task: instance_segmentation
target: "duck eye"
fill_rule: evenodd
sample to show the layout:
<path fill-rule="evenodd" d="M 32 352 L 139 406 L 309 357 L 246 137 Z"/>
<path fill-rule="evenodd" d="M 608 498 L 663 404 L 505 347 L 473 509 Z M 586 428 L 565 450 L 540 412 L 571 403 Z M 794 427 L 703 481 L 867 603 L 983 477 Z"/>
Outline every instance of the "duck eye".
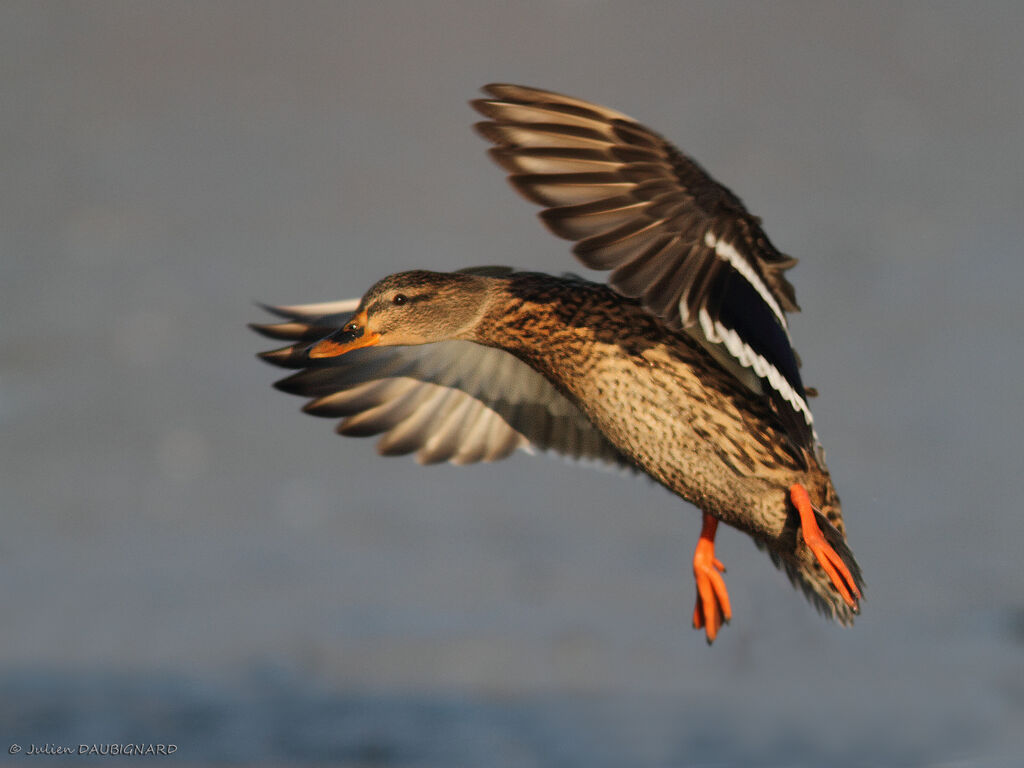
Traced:
<path fill-rule="evenodd" d="M 407 298 L 404 294 L 398 293 L 393 298 L 393 304 L 399 306 L 404 304 L 407 302 Z"/>

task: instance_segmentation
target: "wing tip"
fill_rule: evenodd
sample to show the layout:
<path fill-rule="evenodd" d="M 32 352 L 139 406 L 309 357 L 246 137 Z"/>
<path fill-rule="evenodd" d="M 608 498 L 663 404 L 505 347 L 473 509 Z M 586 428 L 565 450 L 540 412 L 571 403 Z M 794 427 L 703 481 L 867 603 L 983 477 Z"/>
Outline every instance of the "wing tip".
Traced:
<path fill-rule="evenodd" d="M 257 352 L 256 357 L 266 362 L 278 367 L 291 368 L 304 368 L 309 366 L 308 358 L 303 351 L 300 350 L 293 344 L 283 347 L 258 353 Z"/>

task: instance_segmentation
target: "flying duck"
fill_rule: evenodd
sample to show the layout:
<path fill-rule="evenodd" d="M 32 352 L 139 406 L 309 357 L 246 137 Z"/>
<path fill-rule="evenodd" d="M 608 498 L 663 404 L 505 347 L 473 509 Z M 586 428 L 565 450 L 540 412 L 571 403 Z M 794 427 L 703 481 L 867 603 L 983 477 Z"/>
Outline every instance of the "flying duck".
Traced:
<path fill-rule="evenodd" d="M 793 288 L 784 274 L 796 261 L 778 251 L 739 198 L 661 136 L 619 112 L 571 97 L 524 86 L 493 84 L 471 105 L 486 119 L 475 130 L 494 145 L 490 152 L 520 194 L 543 208 L 540 218 L 555 235 L 576 242 L 572 252 L 584 266 L 609 273 L 606 283 L 493 266 L 442 272 L 416 270 L 385 276 L 357 300 L 266 308 L 284 321 L 251 327 L 288 345 L 259 355 L 274 365 L 298 370 L 274 386 L 307 399 L 305 413 L 340 420 L 336 431 L 345 436 L 381 435 L 377 448 L 383 456 L 414 453 L 420 462 L 465 464 L 502 459 L 517 451 L 546 452 L 644 473 L 702 511 L 702 528 L 692 561 L 697 590 L 692 624 L 711 642 L 733 613 L 714 546 L 719 521 L 747 533 L 827 617 L 850 625 L 863 597 L 862 573 L 846 541 L 841 508 L 813 422 L 785 315 L 798 309 Z"/>

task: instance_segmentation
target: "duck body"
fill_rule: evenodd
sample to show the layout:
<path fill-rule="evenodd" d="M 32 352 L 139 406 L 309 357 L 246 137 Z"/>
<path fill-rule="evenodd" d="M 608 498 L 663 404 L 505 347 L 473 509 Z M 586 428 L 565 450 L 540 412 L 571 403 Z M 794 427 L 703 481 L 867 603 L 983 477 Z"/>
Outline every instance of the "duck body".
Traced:
<path fill-rule="evenodd" d="M 272 308 L 285 322 L 252 327 L 265 336 L 289 341 L 287 346 L 260 355 L 270 363 L 298 371 L 275 385 L 281 390 L 309 398 L 305 412 L 339 420 L 338 433 L 354 436 L 382 435 L 377 447 L 385 456 L 415 452 L 421 461 L 466 464 L 503 458 L 518 449 L 547 451 L 641 471 L 703 512 L 703 526 L 694 557 L 697 598 L 692 622 L 711 642 L 732 613 L 714 546 L 718 521 L 749 534 L 823 614 L 848 625 L 859 610 L 864 580 L 846 541 L 842 512 L 816 433 L 784 312 L 797 310 L 794 292 L 782 273 L 796 261 L 776 251 L 741 201 L 659 136 L 616 111 L 550 92 L 510 85 L 487 86 L 491 98 L 472 103 L 489 120 L 476 128 L 497 147 L 491 151 L 523 196 L 547 207 L 541 218 L 555 234 L 578 242 L 573 252 L 587 267 L 611 271 L 609 284 L 500 267 L 472 268 L 449 273 L 415 270 L 384 277 L 358 300 Z"/>
<path fill-rule="evenodd" d="M 624 457 L 661 485 L 723 523 L 747 533 L 770 553 L 821 609 L 846 623 L 852 620 L 851 607 L 839 598 L 811 551 L 797 540 L 799 521 L 788 495 L 793 484 L 802 485 L 826 521 L 822 523 L 859 582 L 860 570 L 844 542 L 841 506 L 820 451 L 803 450 L 791 442 L 766 398 L 756 398 L 691 335 L 671 329 L 644 310 L 638 301 L 625 298 L 603 284 L 536 273 L 520 273 L 504 278 L 482 278 L 493 281 L 491 306 L 473 330 L 472 341 L 508 351 L 540 373 L 571 400 Z"/>
<path fill-rule="evenodd" d="M 766 404 L 751 397 L 690 335 L 671 330 L 643 310 L 638 301 L 626 299 L 602 284 L 528 272 L 508 278 L 483 278 L 496 281 L 493 308 L 476 327 L 473 341 L 508 351 L 542 374 L 575 404 L 623 455 L 666 488 L 733 527 L 743 530 L 775 549 L 781 549 L 786 518 L 785 490 L 796 481 L 816 486 L 812 479 L 821 469 L 813 458 L 800 456 L 788 444 Z M 805 460 L 813 461 L 814 472 L 804 469 Z"/>

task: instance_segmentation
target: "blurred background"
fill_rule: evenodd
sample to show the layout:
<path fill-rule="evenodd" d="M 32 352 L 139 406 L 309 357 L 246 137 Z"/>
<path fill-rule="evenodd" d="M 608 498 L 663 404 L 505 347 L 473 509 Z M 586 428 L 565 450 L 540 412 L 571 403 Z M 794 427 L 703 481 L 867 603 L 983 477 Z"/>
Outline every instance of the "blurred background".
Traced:
<path fill-rule="evenodd" d="M 1024 752 L 1024 515 L 1020 514 L 1024 156 L 1024 8 L 1018 3 L 611 3 L 579 0 L 537 3 L 4 2 L 0 8 L 2 176 L 0 180 L 0 509 L 0 732 L 3 761 L 11 744 L 175 743 L 181 762 L 413 766 L 1012 766 Z M 694 596 L 690 559 L 699 530 L 698 512 L 650 482 L 530 456 L 464 469 L 377 457 L 371 440 L 342 439 L 269 385 L 281 374 L 253 357 L 268 346 L 244 326 L 266 318 L 252 302 L 299 303 L 357 296 L 383 274 L 414 267 L 446 270 L 492 262 L 555 272 L 580 269 L 487 159 L 467 102 L 489 81 L 522 82 L 610 105 L 665 133 L 743 198 L 780 249 L 802 259 L 791 275 L 804 311 L 792 320 L 806 382 L 822 391 L 813 406 L 868 588 L 863 615 L 852 630 L 826 624 L 745 536 L 726 529 L 718 539 L 735 615 L 712 648 L 689 627 Z"/>

